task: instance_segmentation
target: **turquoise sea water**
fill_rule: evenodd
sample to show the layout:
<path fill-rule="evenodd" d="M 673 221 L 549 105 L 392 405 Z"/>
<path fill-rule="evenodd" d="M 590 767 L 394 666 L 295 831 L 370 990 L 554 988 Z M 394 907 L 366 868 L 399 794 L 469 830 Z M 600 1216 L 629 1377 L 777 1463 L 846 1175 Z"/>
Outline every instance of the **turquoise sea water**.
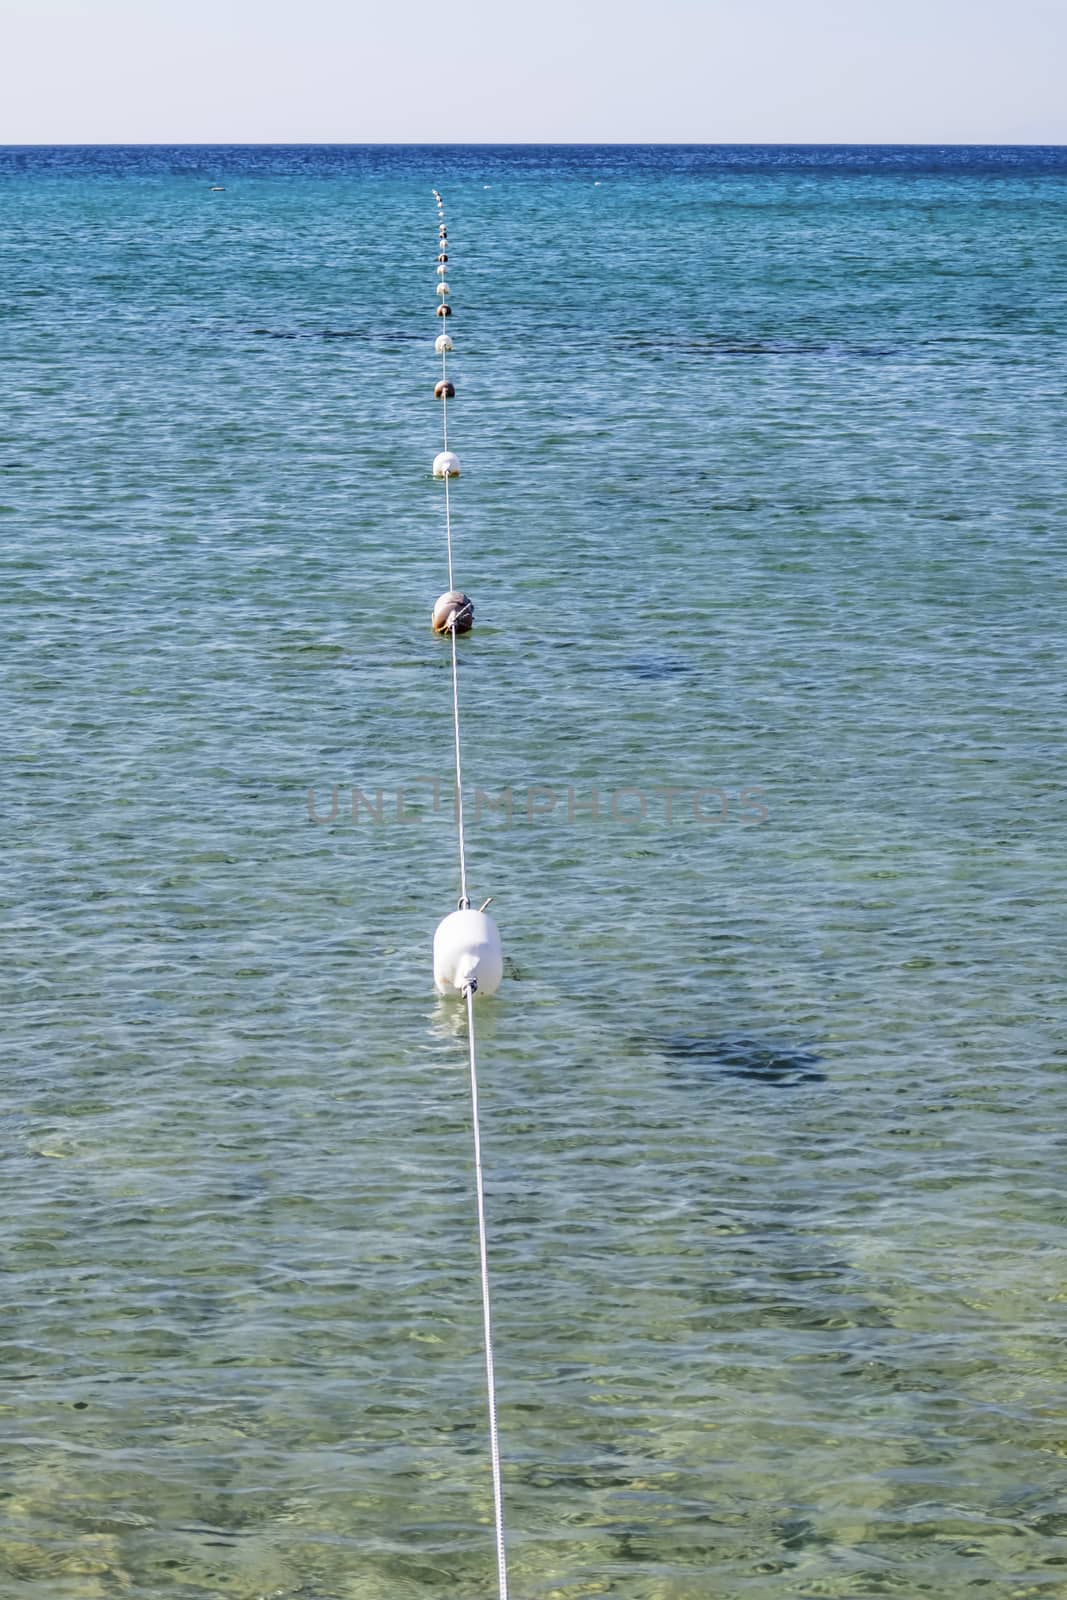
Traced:
<path fill-rule="evenodd" d="M 0 1569 L 3 1600 L 472 1600 L 495 1592 L 462 1014 L 432 996 L 428 942 L 456 895 L 448 654 L 427 623 L 446 580 L 433 319 L 437 184 L 449 218 L 457 580 L 474 595 L 479 621 L 460 649 L 473 895 L 493 895 L 510 977 L 478 1018 L 506 1497 L 514 1600 L 694 1600 L 1067 1594 L 1063 792 L 1067 151 L 606 148 L 9 150 L 0 152 L 0 305 L 4 874 Z"/>

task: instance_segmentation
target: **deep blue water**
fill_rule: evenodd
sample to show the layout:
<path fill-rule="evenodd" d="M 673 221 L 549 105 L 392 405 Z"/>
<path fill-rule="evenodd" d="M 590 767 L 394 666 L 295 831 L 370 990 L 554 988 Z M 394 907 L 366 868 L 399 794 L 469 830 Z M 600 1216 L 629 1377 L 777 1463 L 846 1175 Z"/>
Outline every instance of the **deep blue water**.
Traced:
<path fill-rule="evenodd" d="M 554 177 L 595 172 L 629 179 L 658 176 L 670 182 L 717 173 L 794 176 L 801 173 L 887 177 L 1062 175 L 1067 169 L 1067 147 L 1062 146 L 638 145 L 306 145 L 198 145 L 0 146 L 0 172 L 20 171 L 36 178 L 55 173 L 78 178 L 111 174 L 128 178 L 136 175 L 195 176 L 221 172 L 244 177 L 413 177 L 424 169 L 437 176 L 445 165 L 453 180 L 482 176 L 488 169 L 511 179 L 531 175 Z"/>
<path fill-rule="evenodd" d="M 509 975 L 478 1021 L 505 1475 L 515 1600 L 1062 1595 L 1067 1554 L 1064 1375 L 1065 861 L 1063 803 L 1067 150 L 1038 148 L 247 146 L 0 150 L 0 506 L 5 1063 L 0 1590 L 6 1600 L 372 1600 L 485 1596 L 494 1578 L 462 1019 L 431 995 L 429 938 L 457 895 L 448 655 L 427 624 L 446 575 L 434 381 L 435 183 L 449 217 L 457 577 L 478 607 L 460 656 L 473 895 L 494 895 Z"/>

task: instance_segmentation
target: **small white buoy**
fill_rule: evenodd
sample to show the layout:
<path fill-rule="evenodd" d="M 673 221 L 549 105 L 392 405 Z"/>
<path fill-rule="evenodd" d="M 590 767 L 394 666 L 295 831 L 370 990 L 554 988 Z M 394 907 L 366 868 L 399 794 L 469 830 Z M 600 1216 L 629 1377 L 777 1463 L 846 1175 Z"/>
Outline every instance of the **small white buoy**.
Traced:
<path fill-rule="evenodd" d="M 451 337 L 446 333 L 442 333 L 435 339 L 435 350 L 437 354 L 445 354 L 453 351 L 453 343 Z"/>
<path fill-rule="evenodd" d="M 446 276 L 446 266 L 442 263 L 437 266 L 436 271 L 437 276 L 442 277 Z"/>
<path fill-rule="evenodd" d="M 458 457 L 453 451 L 442 451 L 435 456 L 432 469 L 434 477 L 444 478 L 460 477 L 460 462 Z"/>
<path fill-rule="evenodd" d="M 433 947 L 434 984 L 440 995 L 461 994 L 472 981 L 478 994 L 493 994 L 499 986 L 503 973 L 503 960 L 499 932 L 494 920 L 485 913 L 468 908 L 455 911 L 441 921 L 435 931 Z"/>
<path fill-rule="evenodd" d="M 433 607 L 432 618 L 432 628 L 435 633 L 444 634 L 450 632 L 454 621 L 457 634 L 470 631 L 472 627 L 474 610 L 472 601 L 462 591 L 450 590 L 440 596 Z"/>
<path fill-rule="evenodd" d="M 436 287 L 437 296 L 446 297 L 451 294 L 450 286 L 445 282 L 441 282 Z"/>

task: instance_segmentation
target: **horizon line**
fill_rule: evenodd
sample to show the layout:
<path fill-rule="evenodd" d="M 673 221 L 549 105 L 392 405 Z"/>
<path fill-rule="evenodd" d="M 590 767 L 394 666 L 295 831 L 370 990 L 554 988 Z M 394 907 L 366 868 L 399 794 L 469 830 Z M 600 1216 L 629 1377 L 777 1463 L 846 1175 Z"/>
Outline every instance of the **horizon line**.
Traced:
<path fill-rule="evenodd" d="M 386 148 L 429 149 L 498 148 L 602 149 L 607 148 L 780 149 L 1067 149 L 1067 141 L 928 140 L 725 140 L 709 141 L 674 139 L 668 140 L 495 140 L 489 139 L 441 141 L 411 140 L 265 139 L 156 139 L 60 140 L 0 141 L 0 149 L 36 149 L 179 148 L 202 149 L 233 148 L 340 148 L 363 149 Z"/>

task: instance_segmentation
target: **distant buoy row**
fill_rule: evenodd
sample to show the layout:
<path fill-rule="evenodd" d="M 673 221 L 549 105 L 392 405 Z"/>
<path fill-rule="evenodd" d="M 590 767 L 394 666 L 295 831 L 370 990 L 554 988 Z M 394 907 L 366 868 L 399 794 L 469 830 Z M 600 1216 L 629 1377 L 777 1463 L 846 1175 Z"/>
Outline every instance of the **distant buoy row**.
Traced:
<path fill-rule="evenodd" d="M 502 980 L 503 964 L 499 932 L 493 919 L 484 913 L 489 900 L 474 910 L 468 890 L 465 842 L 457 637 L 471 631 L 474 605 L 454 580 L 450 485 L 460 474 L 460 463 L 448 442 L 448 403 L 457 393 L 446 368 L 453 345 L 450 335 L 443 331 L 435 340 L 435 351 L 441 358 L 441 376 L 434 389 L 434 398 L 441 403 L 443 448 L 433 459 L 433 477 L 443 480 L 449 587 L 437 600 L 432 611 L 432 629 L 450 640 L 460 894 L 457 908 L 437 925 L 433 942 L 433 972 L 435 988 L 442 996 L 462 995 L 466 1007 L 487 1395 L 499 1600 L 509 1600 L 500 1452 L 497 1422 L 495 1376 L 475 1038 L 474 994 L 494 994 Z M 447 232 L 441 195 L 433 190 L 438 214 L 437 317 L 451 317 L 450 287 L 445 280 L 448 261 Z"/>
<path fill-rule="evenodd" d="M 441 358 L 441 376 L 434 388 L 434 398 L 442 403 L 443 450 L 433 459 L 433 476 L 444 480 L 449 589 L 436 600 L 431 617 L 433 632 L 451 637 L 453 652 L 453 676 L 461 888 L 459 907 L 438 926 L 434 943 L 434 985 L 441 994 L 494 993 L 502 978 L 502 960 L 498 930 L 492 918 L 473 910 L 467 890 L 462 801 L 462 776 L 459 719 L 458 674 L 455 652 L 455 638 L 472 630 L 474 615 L 473 601 L 454 584 L 451 517 L 450 480 L 460 476 L 460 460 L 448 447 L 448 401 L 456 396 L 455 384 L 448 376 L 448 357 L 455 347 L 449 334 L 438 335 L 434 350 Z M 439 218 L 437 275 L 445 273 L 447 262 L 447 228 L 441 195 L 433 190 Z M 437 296 L 449 296 L 451 288 L 443 279 L 437 285 Z M 444 304 L 437 308 L 438 314 L 451 308 Z"/>

